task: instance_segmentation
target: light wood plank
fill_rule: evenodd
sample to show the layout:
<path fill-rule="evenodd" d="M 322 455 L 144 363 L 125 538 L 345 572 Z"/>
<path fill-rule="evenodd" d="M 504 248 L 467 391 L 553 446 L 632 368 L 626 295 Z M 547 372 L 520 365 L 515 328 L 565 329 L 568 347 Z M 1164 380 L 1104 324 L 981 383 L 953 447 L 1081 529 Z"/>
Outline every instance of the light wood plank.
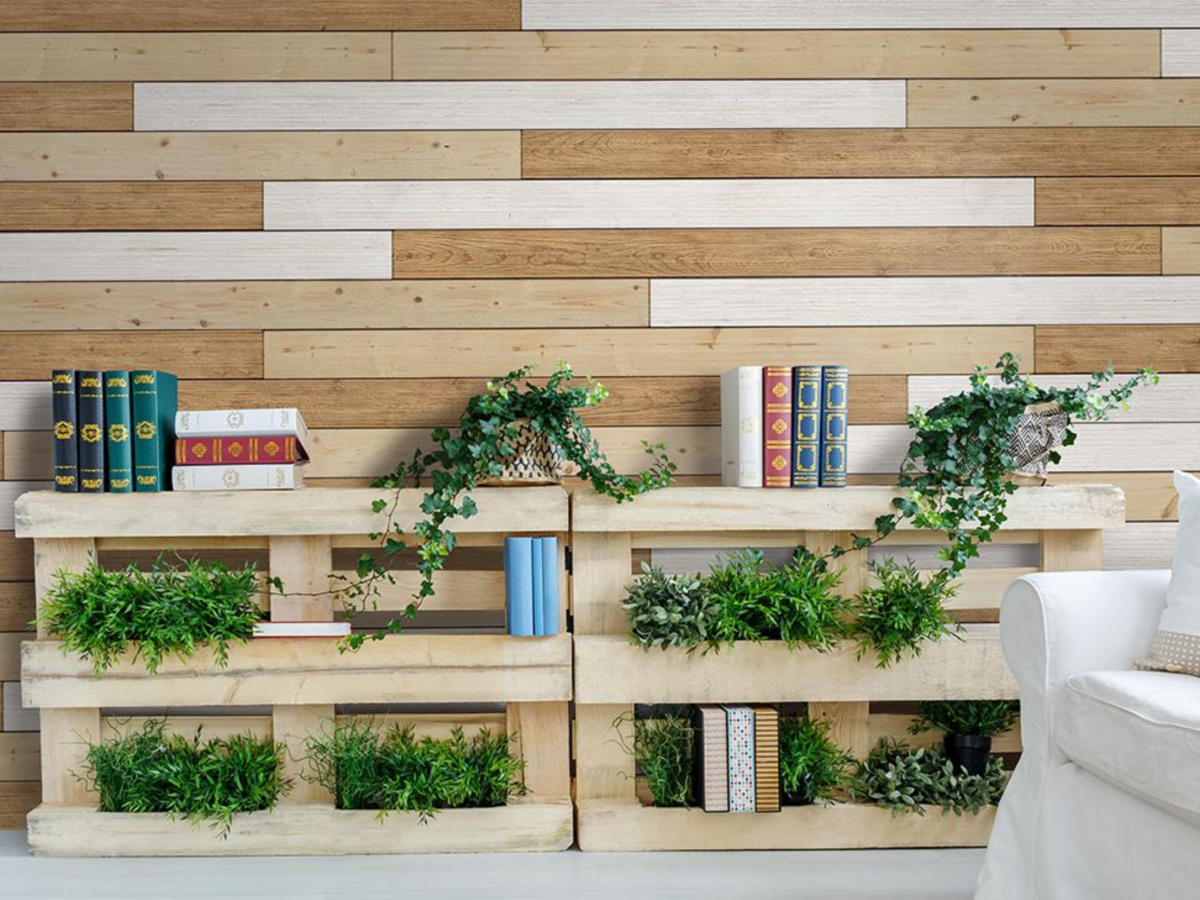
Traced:
<path fill-rule="evenodd" d="M 40 781 L 41 774 L 40 757 L 40 740 L 38 734 L 20 733 L 18 734 L 0 734 L 0 782 L 23 781 Z"/>
<path fill-rule="evenodd" d="M 520 0 L 404 0 L 400 2 L 378 2 L 374 0 L 307 0 L 303 4 L 285 0 L 257 0 L 252 5 L 236 0 L 199 0 L 185 4 L 148 4 L 141 0 L 41 0 L 34 4 L 11 4 L 0 10 L 0 31 L 43 32 L 108 31 L 133 28 L 138 31 L 235 31 L 438 30 L 447 28 L 520 29 Z"/>
<path fill-rule="evenodd" d="M 530 794 L 514 802 L 527 803 L 538 803 L 571 798 L 570 748 L 569 743 L 570 716 L 567 702 L 545 702 L 541 703 L 508 703 L 506 730 L 516 745 L 519 757 L 524 762 L 523 779 Z"/>
<path fill-rule="evenodd" d="M 1043 373 L 1072 373 L 1097 371 L 1111 363 L 1119 371 L 1133 371 L 1148 365 L 1163 373 L 1177 372 L 1190 373 L 1200 372 L 1200 326 L 1179 324 L 1169 327 L 1124 325 L 1062 326 L 1051 325 L 1036 328 L 1037 342 L 1036 371 Z"/>
<path fill-rule="evenodd" d="M 1200 228 L 1162 228 L 1162 271 L 1164 275 L 1185 274 L 1200 274 Z"/>
<path fill-rule="evenodd" d="M 0 379 L 46 378 L 53 368 L 71 366 L 110 369 L 155 368 L 176 373 L 182 377 L 253 378 L 262 376 L 262 344 L 259 332 L 230 330 L 209 333 L 176 331 L 116 332 L 94 331 L 0 332 Z M 1 246 L 7 236 L 0 236 Z"/>
<path fill-rule="evenodd" d="M 909 80 L 908 123 L 909 127 L 1169 126 L 1200 126 L 1200 80 L 1114 79 L 971 80 Z"/>
<path fill-rule="evenodd" d="M 1127 503 L 1126 517 L 1128 522 L 1158 522 L 1178 519 L 1178 496 L 1173 484 L 1173 475 L 1172 471 L 1140 473 L 1134 472 L 1068 473 L 1053 471 L 1049 479 L 1051 484 L 1106 483 L 1119 487 L 1125 492 Z"/>
<path fill-rule="evenodd" d="M 0 83 L 0 131 L 128 131 L 134 127 L 133 90 L 129 83 Z"/>
<path fill-rule="evenodd" d="M 859 374 L 967 372 L 974 363 L 991 364 L 1007 349 L 1032 359 L 1032 329 L 995 327 L 966 329 L 764 329 L 760 330 L 730 329 L 566 329 L 550 332 L 496 329 L 488 332 L 430 331 L 400 343 L 386 331 L 269 332 L 264 335 L 266 378 L 343 377 L 463 376 L 465 362 L 484 375 L 532 363 L 537 374 L 546 374 L 560 358 L 570 359 L 578 370 L 597 376 L 714 375 L 735 365 L 761 363 L 762 359 L 840 359 Z"/>
<path fill-rule="evenodd" d="M 36 708 L 27 709 L 23 707 L 21 699 L 21 687 L 19 682 L 13 681 L 3 683 L 3 732 L 38 732 L 40 719 L 39 712 Z"/>
<path fill-rule="evenodd" d="M 292 790 L 280 799 L 280 803 L 289 806 L 298 804 L 315 803 L 332 806 L 334 802 L 333 793 L 326 788 L 303 777 L 307 770 L 305 759 L 307 755 L 306 742 L 309 737 L 332 725 L 336 713 L 333 704 L 304 706 L 278 705 L 272 707 L 271 720 L 272 740 L 285 746 L 282 755 L 281 775 L 292 782 Z"/>
<path fill-rule="evenodd" d="M 269 537 L 269 562 L 271 578 L 280 578 L 283 587 L 282 591 L 272 588 L 270 594 L 270 617 L 273 622 L 332 622 L 334 604 L 331 589 L 332 550 L 329 535 L 313 536 L 280 535 Z"/>
<path fill-rule="evenodd" d="M 1073 228 L 855 229 L 730 229 L 398 231 L 394 233 L 394 278 L 551 277 L 726 277 L 771 276 L 1160 274 L 1160 229 L 1147 227 L 1105 228 Z"/>
<path fill-rule="evenodd" d="M 1200 224 L 1200 178 L 1161 177 L 1109 178 L 1041 178 L 1037 180 L 1037 221 L 1039 225 L 1105 224 L 1152 224 L 1175 225 Z"/>
<path fill-rule="evenodd" d="M 52 482 L 46 481 L 6 481 L 0 483 L 0 530 L 11 531 L 14 521 L 14 507 L 17 500 L 21 495 L 29 491 L 40 491 L 52 488 Z"/>
<path fill-rule="evenodd" d="M 1200 30 L 1166 29 L 1161 32 L 1162 73 L 1163 77 L 1189 77 L 1200 76 Z"/>
<path fill-rule="evenodd" d="M 627 82 L 550 81 L 359 83 L 353 85 L 332 83 L 136 84 L 135 130 L 310 130 L 595 128 L 624 127 L 899 127 L 905 123 L 904 82 L 896 81 L 767 81 Z"/>
<path fill-rule="evenodd" d="M 164 721 L 166 733 L 193 738 L 199 733 L 202 739 L 227 738 L 237 734 L 249 734 L 262 738 L 271 738 L 275 732 L 271 715 L 177 715 L 168 707 L 164 716 L 107 716 L 102 719 L 102 729 L 106 738 L 141 730 L 148 721 Z M 454 728 L 461 726 L 470 734 L 482 727 L 501 734 L 507 725 L 504 713 L 448 713 L 374 714 L 364 716 L 344 715 L 335 717 L 340 722 L 355 719 L 366 719 L 379 728 L 385 730 L 395 725 L 412 727 L 418 737 L 427 735 L 439 739 L 448 737 Z M 326 724 L 323 720 L 316 725 L 318 732 Z"/>
<path fill-rule="evenodd" d="M 665 130 L 559 131 L 526 131 L 522 136 L 523 174 L 526 178 L 671 178 L 914 177 L 1057 175 L 1200 175 L 1200 157 L 1191 152 L 1200 137 L 1198 128 L 1024 128 L 1002 129 L 942 128 L 936 129 Z"/>
<path fill-rule="evenodd" d="M 216 182 L 189 184 L 151 184 L 120 182 L 92 182 L 85 183 L 0 184 L 0 231 L 37 231 L 142 230 L 147 231 L 260 229 L 263 223 L 262 185 L 249 182 Z"/>
<path fill-rule="evenodd" d="M 42 772 L 42 800 L 47 803 L 97 806 L 99 801 L 98 794 L 76 776 L 84 771 L 89 743 L 100 741 L 100 710 L 95 708 L 58 708 L 41 710 L 40 756 Z"/>
<path fill-rule="evenodd" d="M 1130 524 L 1125 529 L 1106 531 L 1102 540 L 1104 568 L 1110 570 L 1145 569 L 1171 569 L 1178 525 L 1173 522 Z"/>
<path fill-rule="evenodd" d="M 913 747 L 934 747 L 941 748 L 945 733 L 935 730 L 913 735 L 907 730 L 913 721 L 913 715 L 889 713 L 875 713 L 870 716 L 871 746 L 876 746 L 881 738 L 887 736 L 898 737 Z M 1019 721 L 1011 730 L 993 738 L 992 751 L 996 753 L 1020 753 L 1022 750 Z"/>
<path fill-rule="evenodd" d="M 403 80 L 586 79 L 898 78 L 975 77 L 1134 77 L 1159 75 L 1159 41 L 1154 31 L 796 31 L 753 30 L 747 31 L 573 31 L 398 33 L 394 35 L 395 78 Z"/>
<path fill-rule="evenodd" d="M 283 234 L 248 231 L 220 233 L 187 232 L 90 234 L 82 233 L 0 235 L 0 270 L 8 281 L 187 280 L 276 279 L 374 279 L 391 277 L 390 238 L 386 232 L 289 233 Z"/>
<path fill-rule="evenodd" d="M 1099 530 L 1066 530 L 1054 532 L 1045 532 L 1042 536 L 1042 569 L 1047 572 L 1100 570 L 1103 566 L 1103 532 Z"/>
<path fill-rule="evenodd" d="M 25 34 L 0 35 L 0 81 L 198 81 L 343 80 L 391 78 L 390 36 L 386 33 L 345 31 L 308 33 L 169 33 Z"/>
<path fill-rule="evenodd" d="M 864 758 L 874 747 L 869 723 L 870 713 L 870 701 L 832 703 L 812 702 L 808 703 L 808 715 L 815 721 L 826 721 L 830 726 L 829 737 L 840 747 L 850 752 L 857 758 Z"/>
<path fill-rule="evenodd" d="M 504 571 L 451 570 L 438 572 L 434 579 L 435 595 L 424 599 L 421 605 L 422 610 L 439 611 L 469 611 L 488 610 L 498 612 L 505 610 Z M 421 577 L 418 572 L 393 570 L 391 574 L 396 582 L 379 584 L 379 595 L 368 602 L 369 608 L 381 610 L 404 610 L 420 587 Z M 354 570 L 335 570 L 333 574 L 344 576 L 350 584 L 358 579 Z"/>
<path fill-rule="evenodd" d="M 1168 323 L 1196 322 L 1200 317 L 1200 278 L 1150 276 L 1069 277 L 843 278 L 653 279 L 652 284 L 651 325 L 667 327 L 698 326 L 737 326 L 950 325 L 1085 324 L 1093 322 Z M 1039 200 L 1038 219 L 1044 215 Z"/>
<path fill-rule="evenodd" d="M 631 565 L 632 544 L 629 533 L 593 533 L 572 533 L 574 566 L 572 587 L 575 634 L 628 634 L 627 614 L 620 608 L 620 600 L 624 598 L 627 585 L 632 582 Z"/>
<path fill-rule="evenodd" d="M 94 541 L 88 538 L 72 538 L 64 539 L 52 538 L 35 542 L 34 560 L 36 604 L 38 615 L 51 590 L 60 582 L 61 572 L 81 573 L 97 559 Z M 39 620 L 37 627 L 37 637 L 48 638 L 49 632 L 44 622 Z"/>
<path fill-rule="evenodd" d="M 272 182 L 264 185 L 264 224 L 270 230 L 520 228 L 538 229 L 641 228 L 1016 226 L 1034 224 L 1032 179 L 942 179 L 716 180 L 377 182 Z"/>
<path fill-rule="evenodd" d="M 31 382 L 0 382 L 0 433 L 12 430 L 48 430 L 52 427 L 50 382 L 47 376 L 46 380 Z M 0 309 L 4 305 L 0 299 Z"/>
<path fill-rule="evenodd" d="M 575 713 L 576 800 L 607 798 L 633 799 L 635 790 L 635 760 L 625 747 L 631 746 L 634 709 L 633 704 L 598 705 L 576 705 Z M 625 733 L 619 734 L 618 727 Z"/>

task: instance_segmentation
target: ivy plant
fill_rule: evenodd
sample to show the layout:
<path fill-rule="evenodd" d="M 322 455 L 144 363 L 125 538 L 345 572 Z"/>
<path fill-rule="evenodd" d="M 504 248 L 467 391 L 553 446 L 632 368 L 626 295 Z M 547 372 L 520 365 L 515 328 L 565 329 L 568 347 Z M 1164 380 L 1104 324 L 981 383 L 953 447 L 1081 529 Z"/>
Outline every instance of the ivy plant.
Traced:
<path fill-rule="evenodd" d="M 849 787 L 852 798 L 891 810 L 893 817 L 908 813 L 924 815 L 926 806 L 941 807 L 943 814 L 977 814 L 985 808 L 998 802 L 1007 784 L 1008 776 L 999 757 L 991 757 L 984 775 L 971 775 L 956 767 L 937 750 L 922 748 L 913 750 L 903 744 L 885 738 L 858 767 Z"/>
<path fill-rule="evenodd" d="M 963 629 L 950 615 L 944 604 L 957 593 L 957 585 L 946 581 L 938 572 L 924 574 L 916 568 L 911 560 L 902 565 L 890 557 L 870 566 L 870 570 L 875 583 L 864 589 L 855 600 L 857 618 L 852 627 L 858 642 L 858 658 L 874 653 L 879 668 L 886 668 L 906 657 L 918 657 L 925 643 L 939 641 L 944 635 L 959 636 Z"/>

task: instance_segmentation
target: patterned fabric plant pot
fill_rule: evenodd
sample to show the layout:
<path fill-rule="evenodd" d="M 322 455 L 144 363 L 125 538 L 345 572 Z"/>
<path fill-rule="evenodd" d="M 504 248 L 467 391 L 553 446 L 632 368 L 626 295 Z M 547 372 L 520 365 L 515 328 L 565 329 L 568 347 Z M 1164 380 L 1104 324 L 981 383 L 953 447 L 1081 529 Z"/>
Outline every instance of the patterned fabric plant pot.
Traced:
<path fill-rule="evenodd" d="M 544 433 L 536 432 L 526 418 L 512 423 L 518 431 L 514 441 L 515 451 L 513 455 L 504 460 L 501 474 L 482 480 L 481 484 L 487 486 L 512 486 L 542 484 L 559 484 L 563 480 L 565 468 L 565 458 L 560 448 L 550 442 Z"/>
<path fill-rule="evenodd" d="M 1028 405 L 1009 438 L 1009 451 L 1014 459 L 1014 471 L 1018 474 L 1045 477 L 1051 451 L 1062 445 L 1070 420 L 1056 402 Z"/>

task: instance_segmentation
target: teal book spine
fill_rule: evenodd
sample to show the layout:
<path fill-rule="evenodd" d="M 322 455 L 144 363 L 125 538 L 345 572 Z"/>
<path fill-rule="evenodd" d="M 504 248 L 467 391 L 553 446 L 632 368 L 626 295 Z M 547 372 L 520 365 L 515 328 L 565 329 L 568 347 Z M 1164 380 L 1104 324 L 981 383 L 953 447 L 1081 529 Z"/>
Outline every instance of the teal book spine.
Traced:
<path fill-rule="evenodd" d="M 825 366 L 822 373 L 823 387 L 820 487 L 845 487 L 847 482 L 848 406 L 848 368 L 844 366 Z"/>
<path fill-rule="evenodd" d="M 170 483 L 167 477 L 168 456 L 172 450 L 174 423 L 178 402 L 177 376 L 164 372 L 140 370 L 131 372 L 131 411 L 134 424 L 133 452 L 136 492 L 157 492 L 169 489 Z"/>
<path fill-rule="evenodd" d="M 534 634 L 532 582 L 532 539 L 527 537 L 505 538 L 504 553 L 506 597 L 506 616 L 509 635 L 530 636 Z"/>
<path fill-rule="evenodd" d="M 59 492 L 79 492 L 78 467 L 76 372 L 72 370 L 53 370 L 51 378 L 52 396 L 54 488 Z"/>
<path fill-rule="evenodd" d="M 109 492 L 132 492 L 134 488 L 132 435 L 133 428 L 130 400 L 130 372 L 125 369 L 104 372 L 104 398 L 106 429 L 107 486 Z"/>
<path fill-rule="evenodd" d="M 106 480 L 105 447 L 105 432 L 103 372 L 92 370 L 79 370 L 77 374 L 78 454 L 80 492 L 93 493 L 104 493 Z"/>
<path fill-rule="evenodd" d="M 542 572 L 543 634 L 548 636 L 557 635 L 559 631 L 560 610 L 558 568 L 558 545 L 556 537 L 540 538 L 542 545 Z"/>
<path fill-rule="evenodd" d="M 796 488 L 818 488 L 820 483 L 821 437 L 821 414 L 823 371 L 821 366 L 797 366 L 793 368 L 794 381 L 793 400 L 794 408 L 792 467 L 792 486 Z"/>
<path fill-rule="evenodd" d="M 541 636 L 545 634 L 543 596 L 542 563 L 543 546 L 541 538 L 531 538 L 531 576 L 532 586 L 533 630 L 534 635 Z"/>

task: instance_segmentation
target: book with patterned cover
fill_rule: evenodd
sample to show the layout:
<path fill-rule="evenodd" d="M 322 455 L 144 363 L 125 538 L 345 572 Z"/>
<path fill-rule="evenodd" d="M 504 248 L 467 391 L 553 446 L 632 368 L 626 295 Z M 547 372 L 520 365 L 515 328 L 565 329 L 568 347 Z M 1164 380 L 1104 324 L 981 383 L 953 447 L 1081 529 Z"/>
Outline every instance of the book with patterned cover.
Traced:
<path fill-rule="evenodd" d="M 251 436 L 247 437 L 229 437 L 177 438 L 175 442 L 175 464 L 180 465 L 212 465 L 273 463 L 282 464 L 302 464 L 308 461 L 307 452 L 295 437 Z"/>
<path fill-rule="evenodd" d="M 832 365 L 823 367 L 823 391 L 820 486 L 825 487 L 844 487 L 847 483 L 848 389 L 848 367 Z"/>
<path fill-rule="evenodd" d="M 755 775 L 755 744 L 754 713 L 749 706 L 726 706 L 728 725 L 729 805 L 729 812 L 754 812 L 756 800 Z"/>
<path fill-rule="evenodd" d="M 819 488 L 820 455 L 822 384 L 822 366 L 798 366 L 793 369 L 794 380 L 793 397 L 794 409 L 792 471 L 792 486 L 799 488 Z"/>
<path fill-rule="evenodd" d="M 780 812 L 779 720 L 777 709 L 767 706 L 753 706 L 755 737 L 755 788 L 756 812 Z"/>
<path fill-rule="evenodd" d="M 278 437 L 291 436 L 297 438 L 300 444 L 308 445 L 308 431 L 305 421 L 297 408 L 286 407 L 282 408 L 255 408 L 212 410 L 191 410 L 179 411 L 175 418 L 175 433 L 181 437 L 271 436 Z"/>
<path fill-rule="evenodd" d="M 78 466 L 76 375 L 75 370 L 53 370 L 51 378 L 52 396 L 54 488 L 59 492 L 79 492 Z"/>
<path fill-rule="evenodd" d="M 721 472 L 723 486 L 760 488 L 763 484 L 763 369 L 757 366 L 741 366 L 722 373 L 720 383 L 722 467 Z"/>
<path fill-rule="evenodd" d="M 107 487 L 109 492 L 130 492 L 134 491 L 133 429 L 130 393 L 130 372 L 126 370 L 114 370 L 104 372 L 104 394 L 106 429 Z"/>
<path fill-rule="evenodd" d="M 782 488 L 791 486 L 792 420 L 792 367 L 767 366 L 763 370 L 763 487 Z"/>
<path fill-rule="evenodd" d="M 729 812 L 728 741 L 726 710 L 719 706 L 700 705 L 696 707 L 694 721 L 696 740 L 693 783 L 699 805 L 706 812 Z"/>
<path fill-rule="evenodd" d="M 78 454 L 80 492 L 104 493 L 107 472 L 105 460 L 105 429 L 103 372 L 94 370 L 78 370 L 77 375 Z"/>
<path fill-rule="evenodd" d="M 251 465 L 224 466 L 175 466 L 172 470 L 172 480 L 175 491 L 271 490 L 285 490 L 304 487 L 303 468 L 292 464 L 274 465 Z"/>
<path fill-rule="evenodd" d="M 131 371 L 131 407 L 134 424 L 134 447 L 135 492 L 156 492 L 168 490 L 167 473 L 169 456 L 174 435 L 174 425 L 178 396 L 177 378 L 173 374 L 151 370 Z"/>

